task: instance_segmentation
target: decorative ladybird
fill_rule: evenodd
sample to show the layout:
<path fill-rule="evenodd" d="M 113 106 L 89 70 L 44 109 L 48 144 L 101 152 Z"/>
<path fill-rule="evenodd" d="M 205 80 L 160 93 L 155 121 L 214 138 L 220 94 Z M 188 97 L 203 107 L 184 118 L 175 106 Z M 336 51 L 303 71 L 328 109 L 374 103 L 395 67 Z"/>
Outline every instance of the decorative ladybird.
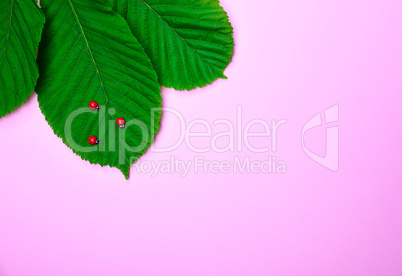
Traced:
<path fill-rule="evenodd" d="M 100 108 L 98 103 L 94 101 L 91 101 L 89 104 L 89 108 L 93 110 L 99 110 L 99 108 Z"/>
<path fill-rule="evenodd" d="M 88 140 L 89 144 L 94 145 L 99 144 L 99 139 L 97 137 L 93 136 L 89 137 Z"/>
<path fill-rule="evenodd" d="M 116 121 L 118 126 L 121 128 L 125 128 L 125 119 L 123 118 L 118 118 Z"/>

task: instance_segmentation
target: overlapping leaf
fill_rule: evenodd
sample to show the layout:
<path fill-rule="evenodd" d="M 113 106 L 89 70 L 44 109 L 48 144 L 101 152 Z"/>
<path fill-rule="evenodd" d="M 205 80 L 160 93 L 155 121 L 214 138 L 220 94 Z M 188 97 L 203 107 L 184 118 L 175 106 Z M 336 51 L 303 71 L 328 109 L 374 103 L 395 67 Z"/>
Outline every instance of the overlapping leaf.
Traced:
<path fill-rule="evenodd" d="M 39 74 L 36 62 L 36 51 L 40 41 L 41 34 L 45 19 L 42 13 L 38 7 L 35 0 L 1 0 L 0 3 L 0 117 L 9 113 L 26 101 L 27 97 L 33 92 Z"/>
<path fill-rule="evenodd" d="M 108 6 L 96 0 L 42 0 L 41 4 L 47 20 L 39 53 L 40 77 L 37 90 L 40 107 L 50 125 L 58 136 L 79 155 L 92 163 L 117 167 L 128 177 L 130 165 L 143 154 L 152 141 L 154 133 L 159 129 L 160 111 L 152 117 L 152 109 L 161 107 L 160 87 L 157 81 L 157 76 L 148 57 L 141 46 L 132 34 L 125 20 Z M 126 129 L 120 129 L 115 122 L 117 117 L 124 117 L 128 123 Z M 100 111 L 90 111 L 87 104 L 91 101 L 97 101 L 101 107 Z M 88 143 L 88 136 L 98 136 L 100 144 L 92 147 Z M 137 126 L 142 124 L 143 128 Z"/>
<path fill-rule="evenodd" d="M 127 21 L 133 33 L 142 45 L 151 59 L 162 85 L 180 90 L 190 90 L 197 87 L 201 87 L 211 83 L 218 78 L 226 78 L 223 72 L 231 60 L 234 45 L 233 36 L 233 30 L 226 13 L 219 4 L 219 0 L 102 0 L 107 2 L 112 8 L 120 13 Z"/>

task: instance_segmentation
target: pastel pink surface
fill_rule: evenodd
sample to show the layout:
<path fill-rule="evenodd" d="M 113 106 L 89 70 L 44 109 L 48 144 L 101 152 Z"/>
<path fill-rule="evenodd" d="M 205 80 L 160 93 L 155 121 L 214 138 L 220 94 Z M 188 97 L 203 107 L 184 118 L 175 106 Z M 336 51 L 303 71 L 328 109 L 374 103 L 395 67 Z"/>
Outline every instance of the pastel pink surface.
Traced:
<path fill-rule="evenodd" d="M 155 176 L 133 172 L 128 182 L 118 170 L 91 165 L 72 153 L 53 133 L 40 112 L 35 95 L 15 112 L 0 120 L 1 179 L 0 184 L 0 276 L 107 275 L 239 275 L 357 276 L 402 275 L 402 177 L 400 167 L 402 159 L 401 127 L 402 55 L 402 2 L 371 0 L 362 2 L 354 0 L 326 1 L 260 1 L 220 0 L 235 29 L 236 51 L 233 61 L 225 72 L 229 80 L 220 80 L 205 88 L 186 93 L 163 89 L 164 107 L 178 109 L 187 122 L 200 118 L 210 122 L 220 119 L 237 120 L 237 107 L 241 104 L 245 123 L 253 119 L 273 120 L 286 119 L 287 123 L 279 130 L 277 157 L 286 162 L 286 174 L 220 173 L 189 173 L 184 179 L 178 174 L 159 174 Z M 313 116 L 338 103 L 339 107 L 339 171 L 333 172 L 317 164 L 304 153 L 301 144 L 301 128 Z M 169 153 L 147 153 L 142 160 L 168 160 L 172 156 L 185 160 L 192 160 L 199 155 L 184 145 Z M 163 145 L 175 140 L 179 127 L 173 117 L 166 114 L 156 144 Z M 244 148 L 240 151 L 225 153 L 209 152 L 201 155 L 210 160 L 233 160 L 236 156 L 264 160 L 268 154 L 254 153 Z M 305 137 L 307 146 L 317 152 L 325 153 L 325 127 L 316 129 Z M 254 145 L 263 146 L 270 142 L 259 138 Z M 199 145 L 204 145 L 206 140 L 198 140 Z"/>

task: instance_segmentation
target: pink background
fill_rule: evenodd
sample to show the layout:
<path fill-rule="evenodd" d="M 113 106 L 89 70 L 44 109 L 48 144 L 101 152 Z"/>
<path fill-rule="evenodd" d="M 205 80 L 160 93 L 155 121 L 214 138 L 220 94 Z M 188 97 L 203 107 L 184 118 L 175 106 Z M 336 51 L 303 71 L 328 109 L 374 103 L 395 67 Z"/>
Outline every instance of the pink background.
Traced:
<path fill-rule="evenodd" d="M 254 119 L 287 119 L 287 124 L 279 131 L 277 156 L 287 164 L 287 174 L 235 174 L 191 173 L 183 179 L 177 174 L 161 174 L 154 178 L 147 174 L 134 173 L 127 182 L 118 170 L 91 165 L 72 153 L 53 133 L 41 114 L 35 96 L 14 113 L 0 120 L 1 181 L 0 186 L 0 276 L 159 275 L 181 275 L 398 276 L 402 276 L 402 179 L 400 166 L 402 159 L 401 127 L 402 59 L 402 2 L 398 0 L 379 1 L 335 0 L 281 0 L 259 1 L 221 0 L 235 28 L 236 54 L 226 73 L 230 79 L 216 81 L 212 86 L 189 93 L 182 93 L 167 89 L 163 91 L 164 105 L 179 110 L 188 122 L 199 118 L 212 122 L 221 118 L 235 120 L 237 104 L 242 104 L 245 122 Z M 340 114 L 340 167 L 338 172 L 333 172 L 317 164 L 304 154 L 301 144 L 301 128 L 311 117 L 338 103 Z M 174 140 L 179 127 L 172 116 L 165 116 L 157 144 L 167 144 Z M 142 160 L 164 160 L 172 155 L 183 160 L 191 160 L 197 155 L 184 145 L 177 150 L 167 153 L 148 153 Z M 315 152 L 325 153 L 325 127 L 313 130 L 306 138 L 308 147 Z M 231 160 L 236 156 L 249 156 L 255 160 L 264 160 L 268 154 L 257 154 L 244 150 L 222 154 L 211 152 L 202 155 L 211 160 Z M 254 143 L 261 146 L 269 143 L 261 138 Z"/>

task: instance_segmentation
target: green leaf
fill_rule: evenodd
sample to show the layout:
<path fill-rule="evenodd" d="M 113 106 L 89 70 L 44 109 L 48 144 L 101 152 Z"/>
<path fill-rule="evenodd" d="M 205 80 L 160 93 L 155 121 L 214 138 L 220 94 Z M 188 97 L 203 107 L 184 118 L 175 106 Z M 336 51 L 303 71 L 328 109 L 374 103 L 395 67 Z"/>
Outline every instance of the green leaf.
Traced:
<path fill-rule="evenodd" d="M 108 6 L 96 0 L 42 0 L 41 4 L 47 20 L 39 52 L 38 60 L 40 71 L 40 77 L 37 90 L 40 107 L 46 119 L 56 134 L 76 153 L 86 160 L 104 166 L 118 167 L 128 179 L 130 165 L 145 152 L 153 140 L 154 135 L 159 128 L 161 100 L 161 93 L 156 74 L 149 59 L 141 46 L 131 32 L 125 20 Z M 120 129 L 115 122 L 118 117 L 124 117 L 127 123 L 126 129 Z M 90 101 L 95 101 L 101 106 L 99 111 L 91 111 L 88 106 Z M 89 146 L 88 139 L 91 135 L 99 138 L 99 145 Z M 139 128 L 138 122 L 143 123 L 144 131 Z M 158 109 L 154 117 L 151 112 L 154 108 Z"/>
<path fill-rule="evenodd" d="M 219 78 L 226 78 L 223 72 L 231 60 L 234 45 L 233 30 L 226 13 L 219 4 L 219 0 L 106 0 L 114 10 L 119 12 L 127 21 L 133 33 L 142 45 L 151 59 L 160 81 L 161 85 L 179 90 L 189 90 L 207 85 Z"/>
<path fill-rule="evenodd" d="M 35 0 L 1 0 L 0 5 L 0 117 L 1 117 L 11 112 L 25 102 L 30 94 L 34 91 L 34 88 L 39 75 L 38 68 L 36 61 L 36 51 L 39 44 L 45 19 Z"/>

